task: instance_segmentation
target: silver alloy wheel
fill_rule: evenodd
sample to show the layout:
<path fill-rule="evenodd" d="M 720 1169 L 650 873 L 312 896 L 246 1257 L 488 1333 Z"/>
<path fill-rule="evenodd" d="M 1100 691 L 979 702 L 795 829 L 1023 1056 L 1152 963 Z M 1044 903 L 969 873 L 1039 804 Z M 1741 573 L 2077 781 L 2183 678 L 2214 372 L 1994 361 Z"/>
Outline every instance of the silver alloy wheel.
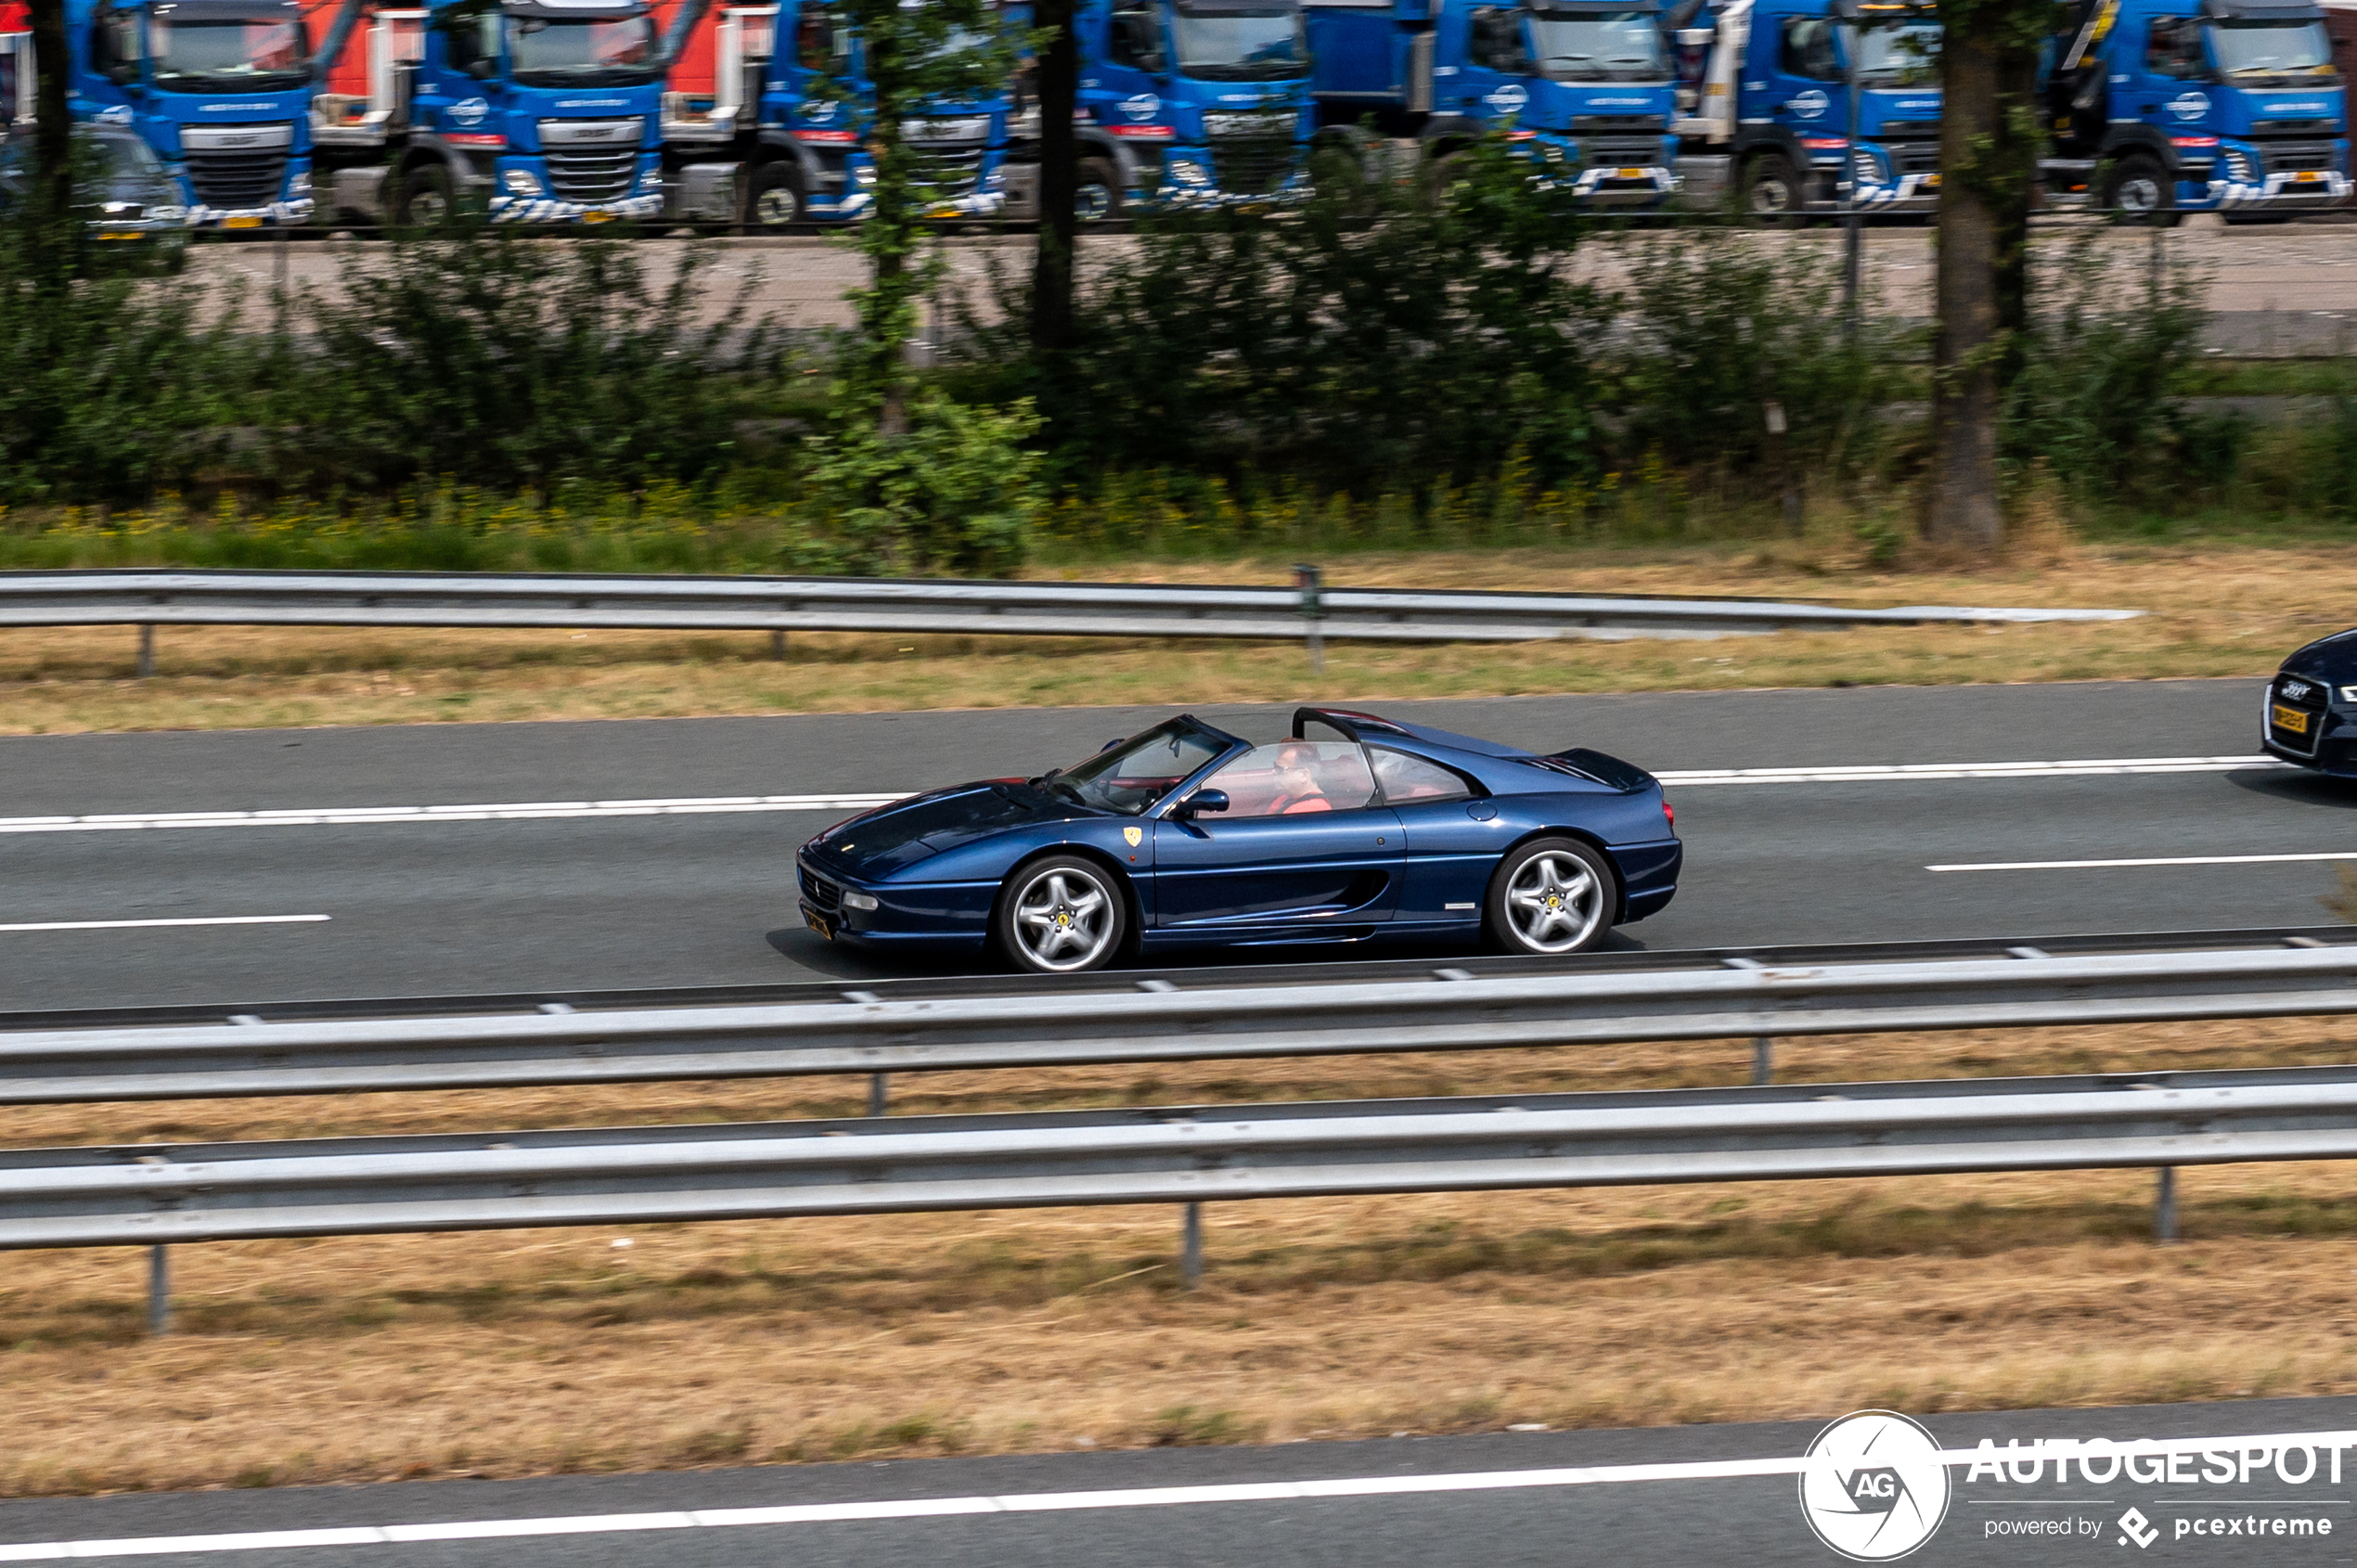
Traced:
<path fill-rule="evenodd" d="M 1043 970 L 1063 972 L 1087 969 L 1104 957 L 1118 932 L 1113 890 L 1087 873 L 1070 866 L 1055 866 L 1046 869 L 1024 884 L 1014 899 L 1011 932 L 1026 960 Z"/>
<path fill-rule="evenodd" d="M 2149 215 L 2163 209 L 2163 196 L 2158 182 L 2149 175 L 2139 173 L 2123 179 L 2116 190 L 2116 203 L 2122 212 L 2136 216 Z"/>
<path fill-rule="evenodd" d="M 1751 182 L 1749 193 L 1749 206 L 1754 215 L 1761 217 L 1784 217 L 1797 209 L 1797 201 L 1792 189 L 1780 173 L 1762 173 Z"/>
<path fill-rule="evenodd" d="M 791 186 L 776 186 L 757 193 L 754 202 L 754 214 L 757 222 L 766 226 L 780 226 L 800 221 L 802 203 Z"/>
<path fill-rule="evenodd" d="M 1573 951 L 1592 935 L 1606 914 L 1606 892 L 1600 880 L 1579 857 L 1549 849 L 1534 855 L 1516 868 L 1504 894 L 1505 912 L 1521 942 L 1532 952 L 1557 953 Z"/>
<path fill-rule="evenodd" d="M 448 223 L 451 214 L 449 203 L 438 188 L 422 188 L 410 195 L 408 205 L 409 216 L 413 225 L 423 227 L 437 227 Z"/>

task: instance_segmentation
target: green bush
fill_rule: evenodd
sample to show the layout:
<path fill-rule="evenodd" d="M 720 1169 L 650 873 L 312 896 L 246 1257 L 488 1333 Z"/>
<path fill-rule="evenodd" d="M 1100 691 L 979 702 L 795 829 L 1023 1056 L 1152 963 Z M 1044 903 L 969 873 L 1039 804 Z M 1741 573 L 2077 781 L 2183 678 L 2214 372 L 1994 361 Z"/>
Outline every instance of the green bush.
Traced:
<path fill-rule="evenodd" d="M 817 523 L 816 538 L 791 565 L 867 574 L 1004 575 L 1021 565 L 1045 499 L 1039 478 L 1040 457 L 1025 445 L 1040 423 L 1027 400 L 1006 408 L 960 404 L 930 389 L 909 402 L 906 433 L 881 434 L 872 421 L 857 419 L 838 433 L 809 439 L 806 507 Z"/>

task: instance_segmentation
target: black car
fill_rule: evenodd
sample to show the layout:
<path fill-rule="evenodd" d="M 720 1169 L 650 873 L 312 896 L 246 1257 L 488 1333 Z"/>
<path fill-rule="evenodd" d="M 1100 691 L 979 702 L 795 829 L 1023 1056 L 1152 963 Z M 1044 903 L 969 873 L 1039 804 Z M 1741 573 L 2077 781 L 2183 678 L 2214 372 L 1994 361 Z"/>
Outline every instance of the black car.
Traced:
<path fill-rule="evenodd" d="M 86 163 L 82 197 L 93 206 L 89 225 L 94 238 L 105 242 L 151 244 L 176 257 L 187 240 L 187 211 L 178 187 L 143 138 L 128 127 L 84 124 L 73 129 L 77 148 Z M 34 164 L 34 128 L 24 125 L 0 145 L 0 212 L 16 209 L 27 199 Z"/>
<path fill-rule="evenodd" d="M 2267 689 L 2262 714 L 2261 740 L 2267 753 L 2334 777 L 2357 778 L 2357 630 L 2349 630 L 2312 642 L 2286 659 Z"/>

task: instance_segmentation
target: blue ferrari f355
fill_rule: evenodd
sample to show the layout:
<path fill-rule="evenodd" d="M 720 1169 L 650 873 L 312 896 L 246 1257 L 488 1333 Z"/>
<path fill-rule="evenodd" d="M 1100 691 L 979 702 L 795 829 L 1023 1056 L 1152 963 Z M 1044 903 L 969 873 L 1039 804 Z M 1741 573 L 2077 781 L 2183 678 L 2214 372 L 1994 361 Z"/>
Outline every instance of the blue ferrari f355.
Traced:
<path fill-rule="evenodd" d="M 1304 707 L 1293 713 L 1290 734 L 1262 744 L 1185 713 L 1150 727 L 1067 769 L 936 790 L 857 816 L 812 838 L 797 857 L 803 917 L 821 935 L 875 949 L 985 950 L 1033 972 L 1076 972 L 1172 948 L 1481 938 L 1505 953 L 1563 955 L 1601 945 L 1615 925 L 1644 919 L 1670 903 L 1682 856 L 1672 811 L 1651 774 L 1604 753 L 1576 748 L 1543 755 L 1364 713 Z"/>

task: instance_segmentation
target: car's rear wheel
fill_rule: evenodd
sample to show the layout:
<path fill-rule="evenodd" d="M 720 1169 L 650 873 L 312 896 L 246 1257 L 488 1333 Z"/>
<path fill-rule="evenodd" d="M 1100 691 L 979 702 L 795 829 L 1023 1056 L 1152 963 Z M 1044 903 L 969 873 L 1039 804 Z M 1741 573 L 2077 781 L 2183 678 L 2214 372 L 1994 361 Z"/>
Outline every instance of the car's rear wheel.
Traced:
<path fill-rule="evenodd" d="M 1005 883 L 994 918 L 996 944 L 1018 967 L 1040 973 L 1074 973 L 1102 968 L 1120 952 L 1127 933 L 1127 903 L 1114 876 L 1097 864 L 1078 856 L 1053 856 L 1024 865 Z"/>
<path fill-rule="evenodd" d="M 1615 876 L 1599 853 L 1584 843 L 1563 838 L 1543 838 L 1520 846 L 1503 859 L 1490 880 L 1485 905 L 1487 934 L 1503 951 L 1530 955 L 1558 955 L 1581 951 L 1599 945 L 1609 933 L 1618 899 Z"/>

